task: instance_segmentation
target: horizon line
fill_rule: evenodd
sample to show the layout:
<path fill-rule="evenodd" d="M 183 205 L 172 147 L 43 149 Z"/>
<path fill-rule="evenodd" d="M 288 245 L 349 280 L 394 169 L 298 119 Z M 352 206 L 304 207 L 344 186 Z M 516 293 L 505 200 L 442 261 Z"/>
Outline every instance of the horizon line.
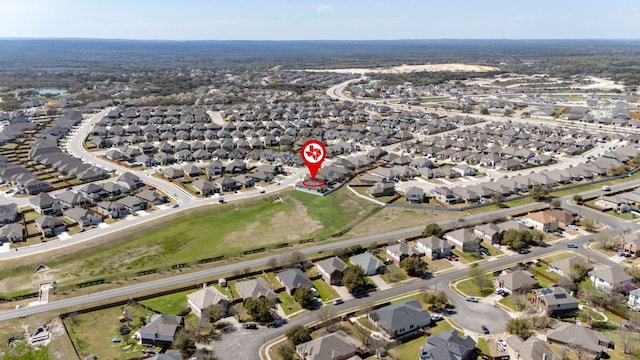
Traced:
<path fill-rule="evenodd" d="M 640 38 L 445 38 L 409 38 L 387 39 L 148 39 L 126 38 L 77 37 L 0 37 L 0 40 L 18 41 L 41 40 L 53 40 L 58 41 L 62 40 L 71 41 L 85 40 L 104 41 L 113 41 L 168 42 L 355 42 L 384 42 L 407 41 L 638 41 Z"/>

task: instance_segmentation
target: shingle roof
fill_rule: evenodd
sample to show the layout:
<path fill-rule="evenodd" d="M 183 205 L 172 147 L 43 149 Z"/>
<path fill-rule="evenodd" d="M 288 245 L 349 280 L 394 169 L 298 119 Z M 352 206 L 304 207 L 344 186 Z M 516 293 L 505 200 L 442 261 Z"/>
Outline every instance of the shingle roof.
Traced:
<path fill-rule="evenodd" d="M 358 266 L 362 268 L 367 275 L 372 275 L 377 273 L 377 269 L 382 266 L 386 266 L 381 261 L 371 254 L 366 252 L 361 254 L 355 255 L 349 258 L 351 263 Z"/>
<path fill-rule="evenodd" d="M 312 282 L 307 278 L 301 270 L 296 268 L 297 269 L 291 269 L 278 273 L 276 276 L 283 284 L 288 290 L 296 289 L 300 287 L 305 286 L 312 288 L 313 286 Z"/>
<path fill-rule="evenodd" d="M 194 305 L 200 309 L 204 309 L 211 306 L 219 303 L 222 301 L 229 301 L 228 297 L 223 294 L 217 289 L 214 287 L 206 287 L 186 296 Z"/>
<path fill-rule="evenodd" d="M 344 332 L 344 331 L 340 330 L 338 331 L 296 346 L 296 352 L 302 355 L 305 360 L 330 360 L 340 358 L 355 353 L 357 348 L 356 341 Z"/>
<path fill-rule="evenodd" d="M 406 328 L 413 324 L 421 323 L 425 321 L 430 322 L 430 314 L 425 310 L 423 310 L 419 302 L 415 300 L 407 301 L 393 304 L 383 307 L 371 312 L 370 317 L 377 320 L 376 321 L 380 327 L 381 327 L 390 334 L 395 334 L 396 330 L 398 330 Z"/>
<path fill-rule="evenodd" d="M 235 285 L 237 291 L 241 298 L 252 298 L 257 299 L 261 297 L 264 297 L 268 299 L 274 299 L 278 296 L 276 294 L 263 278 L 257 278 L 244 281 L 237 282 Z"/>

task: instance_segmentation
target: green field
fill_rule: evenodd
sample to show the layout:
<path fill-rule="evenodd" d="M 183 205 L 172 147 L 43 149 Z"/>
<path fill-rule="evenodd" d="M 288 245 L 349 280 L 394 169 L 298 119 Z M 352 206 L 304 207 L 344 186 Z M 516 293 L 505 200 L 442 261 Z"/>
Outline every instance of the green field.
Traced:
<path fill-rule="evenodd" d="M 152 309 L 160 312 L 164 314 L 173 315 L 177 315 L 184 309 L 188 307 L 187 300 L 186 296 L 198 290 L 196 289 L 189 290 L 180 292 L 161 296 L 141 301 L 140 303 Z"/>
<path fill-rule="evenodd" d="M 272 244 L 295 241 L 306 238 L 320 238 L 340 231 L 356 220 L 365 215 L 376 206 L 359 198 L 344 189 L 323 197 L 297 191 L 283 191 L 280 195 L 281 201 L 274 201 L 272 196 L 229 204 L 184 211 L 161 223 L 141 227 L 116 239 L 111 239 L 103 245 L 91 247 L 82 251 L 47 259 L 46 263 L 56 274 L 56 282 L 61 285 L 104 277 L 108 279 L 132 277 L 139 271 L 151 269 L 167 269 L 175 264 L 194 263 L 199 260 L 224 255 L 235 256 L 248 249 L 266 247 Z M 10 283 L 27 288 L 33 287 L 28 280 L 33 272 L 33 265 L 46 260 L 36 258 L 32 264 L 20 264 L 19 268 L 7 266 L 0 273 L 0 278 L 7 278 Z M 22 289 L 17 287 L 13 291 Z"/>

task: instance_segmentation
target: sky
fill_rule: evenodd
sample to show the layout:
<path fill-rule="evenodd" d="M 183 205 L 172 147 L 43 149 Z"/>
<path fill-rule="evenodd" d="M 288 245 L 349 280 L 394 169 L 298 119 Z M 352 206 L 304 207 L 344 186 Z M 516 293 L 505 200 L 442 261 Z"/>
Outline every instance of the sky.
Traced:
<path fill-rule="evenodd" d="M 407 39 L 640 39 L 640 1 L 634 0 L 497 0 L 325 0 L 318 1 L 300 0 L 31 0 L 0 0 L 0 38 L 86 38 L 164 40 L 384 40 Z"/>

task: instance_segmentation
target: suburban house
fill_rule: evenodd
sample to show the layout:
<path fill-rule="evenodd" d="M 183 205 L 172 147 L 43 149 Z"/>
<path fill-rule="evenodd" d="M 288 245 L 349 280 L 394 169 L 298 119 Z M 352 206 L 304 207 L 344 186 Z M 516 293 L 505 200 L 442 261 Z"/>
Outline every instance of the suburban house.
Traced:
<path fill-rule="evenodd" d="M 304 360 L 344 360 L 354 358 L 358 348 L 356 341 L 350 336 L 343 331 L 339 330 L 316 339 L 300 344 L 296 346 L 296 353 Z"/>
<path fill-rule="evenodd" d="M 541 340 L 534 336 L 530 336 L 526 341 L 516 335 L 510 335 L 505 341 L 510 350 L 516 354 L 517 356 L 516 360 L 563 360 L 551 350 L 544 341 Z"/>
<path fill-rule="evenodd" d="M 361 267 L 368 276 L 379 274 L 384 274 L 386 271 L 386 265 L 375 256 L 367 252 L 359 254 L 350 257 L 349 260 L 353 265 Z"/>
<path fill-rule="evenodd" d="M 588 274 L 589 279 L 593 282 L 596 288 L 607 293 L 612 293 L 614 289 L 629 290 L 632 286 L 632 282 L 633 278 L 626 273 L 623 268 L 618 266 L 614 267 L 606 266 L 590 271 Z"/>
<path fill-rule="evenodd" d="M 310 288 L 314 288 L 313 284 L 304 274 L 300 269 L 296 268 L 294 269 L 290 269 L 276 274 L 276 277 L 284 287 L 287 292 L 292 295 L 294 294 L 296 289 L 305 286 Z"/>
<path fill-rule="evenodd" d="M 195 189 L 198 195 L 207 196 L 214 194 L 218 191 L 217 187 L 213 185 L 210 181 L 201 179 L 197 179 L 192 182 L 192 185 Z"/>
<path fill-rule="evenodd" d="M 15 222 L 18 216 L 18 208 L 17 204 L 13 203 L 8 204 L 0 205 L 0 225 L 3 224 L 10 224 Z"/>
<path fill-rule="evenodd" d="M 129 212 L 133 213 L 137 211 L 144 210 L 147 208 L 147 202 L 144 200 L 138 197 L 130 195 L 128 195 L 118 200 Z"/>
<path fill-rule="evenodd" d="M 520 270 L 522 271 L 505 272 L 494 279 L 494 285 L 499 288 L 503 288 L 512 295 L 521 294 L 525 294 L 538 286 L 538 282 L 530 272 Z"/>
<path fill-rule="evenodd" d="M 96 203 L 96 211 L 104 216 L 108 216 L 114 219 L 126 217 L 129 213 L 124 205 L 118 201 L 104 201 Z"/>
<path fill-rule="evenodd" d="M 149 206 L 154 205 L 160 205 L 166 203 L 168 200 L 167 196 L 154 190 L 146 189 L 139 192 L 133 195 L 147 202 Z"/>
<path fill-rule="evenodd" d="M 511 220 L 510 220 L 497 224 L 502 231 L 503 232 L 508 230 L 525 231 L 530 230 L 527 226 L 520 222 L 518 222 Z"/>
<path fill-rule="evenodd" d="M 70 207 L 83 207 L 91 204 L 91 200 L 85 196 L 75 191 L 68 190 L 60 193 L 61 194 L 56 195 L 56 199 L 63 205 Z"/>
<path fill-rule="evenodd" d="M 527 225 L 532 227 L 538 230 L 546 232 L 552 232 L 556 230 L 559 226 L 558 221 L 555 217 L 551 216 L 548 212 L 544 211 L 540 211 L 538 212 L 530 213 L 524 217 L 524 220 Z"/>
<path fill-rule="evenodd" d="M 583 349 L 589 355 L 591 359 L 599 359 L 609 349 L 614 349 L 614 344 L 610 339 L 609 335 L 595 330 L 571 323 L 565 322 L 559 322 L 556 327 L 547 331 L 547 342 L 553 344 L 564 345 L 570 347 L 574 347 L 578 346 Z"/>
<path fill-rule="evenodd" d="M 165 353 L 160 353 L 148 358 L 145 359 L 147 360 L 183 360 L 182 354 L 177 350 L 170 350 Z M 86 358 L 83 360 L 87 360 Z"/>
<path fill-rule="evenodd" d="M 374 197 L 389 196 L 393 195 L 395 192 L 395 184 L 392 182 L 377 182 L 372 186 L 367 189 L 368 194 Z"/>
<path fill-rule="evenodd" d="M 583 258 L 579 256 L 574 256 L 576 257 L 567 258 L 556 261 L 549 264 L 549 269 L 565 277 L 569 277 L 574 268 L 579 266 L 589 271 L 593 270 L 593 265 L 589 263 Z"/>
<path fill-rule="evenodd" d="M 29 203 L 33 209 L 37 212 L 42 215 L 59 215 L 63 212 L 59 201 L 47 193 L 42 192 L 34 196 L 29 199 Z"/>
<path fill-rule="evenodd" d="M 67 218 L 78 223 L 80 226 L 85 227 L 99 224 L 103 221 L 102 217 L 86 209 L 78 207 L 74 207 L 69 209 L 64 210 L 63 215 Z"/>
<path fill-rule="evenodd" d="M 480 238 L 476 236 L 473 232 L 469 231 L 463 228 L 461 229 L 455 230 L 447 233 L 443 236 L 449 243 L 453 248 L 457 247 L 466 252 L 473 252 L 478 250 L 480 243 Z"/>
<path fill-rule="evenodd" d="M 572 213 L 562 209 L 552 209 L 544 211 L 559 223 L 557 224 L 562 227 L 566 227 L 569 225 L 573 225 L 576 221 L 576 217 Z"/>
<path fill-rule="evenodd" d="M 493 223 L 486 224 L 480 225 L 474 228 L 474 234 L 481 239 L 481 240 L 490 244 L 499 244 L 501 241 L 503 230 L 497 225 Z"/>
<path fill-rule="evenodd" d="M 419 302 L 415 300 L 403 301 L 405 302 L 396 303 L 382 307 L 369 313 L 369 319 L 379 328 L 383 331 L 388 338 L 395 338 L 416 333 L 420 329 L 431 324 L 431 315 L 425 310 L 423 310 Z"/>
<path fill-rule="evenodd" d="M 424 254 L 428 257 L 432 259 L 437 259 L 445 257 L 451 255 L 451 245 L 445 240 L 432 235 L 425 238 L 421 238 L 416 241 L 416 249 Z"/>
<path fill-rule="evenodd" d="M 449 331 L 441 331 L 437 334 L 431 336 L 427 339 L 425 347 L 420 348 L 419 360 L 469 360 L 474 359 L 478 356 L 475 354 L 476 342 L 468 335 L 462 337 L 458 334 L 458 330 L 454 329 Z"/>
<path fill-rule="evenodd" d="M 423 203 L 425 198 L 425 193 L 423 189 L 418 187 L 412 187 L 408 189 L 407 188 L 405 195 L 405 199 L 407 202 L 416 203 Z"/>
<path fill-rule="evenodd" d="M 617 249 L 629 253 L 633 256 L 640 256 L 640 233 L 631 233 L 627 234 L 622 234 L 617 240 Z"/>
<path fill-rule="evenodd" d="M 139 329 L 139 332 L 142 345 L 163 346 L 169 346 L 173 343 L 175 335 L 179 329 L 181 329 L 184 325 L 184 319 L 180 316 L 173 316 L 162 314 L 155 314 L 151 316 L 149 323 Z"/>
<path fill-rule="evenodd" d="M 344 271 L 348 268 L 347 264 L 338 257 L 334 256 L 334 257 L 319 261 L 315 264 L 319 273 L 323 278 L 326 282 L 332 285 L 341 285 Z"/>
<path fill-rule="evenodd" d="M 629 308 L 635 311 L 640 311 L 640 289 L 637 289 L 633 290 L 629 293 L 628 304 Z"/>
<path fill-rule="evenodd" d="M 143 186 L 144 186 L 144 184 L 138 176 L 133 174 L 129 172 L 125 172 L 116 178 L 116 182 L 122 186 L 123 186 L 129 189 L 130 191 L 135 190 Z"/>
<path fill-rule="evenodd" d="M 7 224 L 0 227 L 0 244 L 2 243 L 9 242 L 13 243 L 26 241 L 26 229 L 22 223 L 16 223 L 12 224 Z"/>
<path fill-rule="evenodd" d="M 43 215 L 35 220 L 35 226 L 41 233 L 45 237 L 50 237 L 66 231 L 66 226 L 59 218 L 47 215 Z"/>
<path fill-rule="evenodd" d="M 251 298 L 256 299 L 262 298 L 266 298 L 272 300 L 276 300 L 277 296 L 273 289 L 269 285 L 264 278 L 249 279 L 251 280 L 240 281 L 235 284 L 236 291 L 242 299 Z"/>
<path fill-rule="evenodd" d="M 562 287 L 556 286 L 550 288 L 536 289 L 532 291 L 532 300 L 533 305 L 544 310 L 548 316 L 572 316 L 578 309 L 578 300 L 570 294 L 565 291 Z"/>
<path fill-rule="evenodd" d="M 229 303 L 228 297 L 223 294 L 216 288 L 212 286 L 208 286 L 210 287 L 205 287 L 191 294 L 187 295 L 187 302 L 191 310 L 198 318 L 202 318 L 202 311 L 207 308 L 216 305 L 220 304 L 226 310 Z"/>
<path fill-rule="evenodd" d="M 399 241 L 397 244 L 386 247 L 386 256 L 387 260 L 392 261 L 396 265 L 400 265 L 401 261 L 409 257 L 419 257 L 420 253 L 403 241 Z"/>

